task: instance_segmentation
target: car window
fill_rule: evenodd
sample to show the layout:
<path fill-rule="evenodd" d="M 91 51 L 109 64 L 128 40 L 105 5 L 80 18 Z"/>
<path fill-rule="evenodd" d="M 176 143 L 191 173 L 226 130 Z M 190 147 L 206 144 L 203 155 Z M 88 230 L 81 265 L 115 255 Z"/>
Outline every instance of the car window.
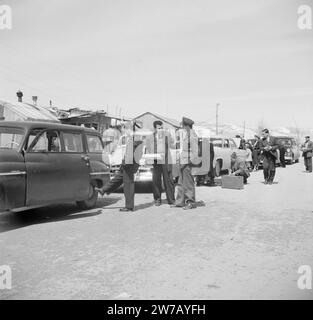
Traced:
<path fill-rule="evenodd" d="M 228 139 L 224 139 L 224 147 L 226 148 L 230 148 L 229 140 Z"/>
<path fill-rule="evenodd" d="M 87 135 L 87 143 L 89 152 L 101 153 L 103 150 L 101 138 L 99 136 L 91 135 Z"/>
<path fill-rule="evenodd" d="M 22 140 L 24 136 L 24 130 L 20 128 L 4 127 L 0 127 L 0 148 L 3 149 L 18 149 Z"/>
<path fill-rule="evenodd" d="M 48 130 L 50 131 L 45 131 L 42 133 L 40 135 L 35 141 L 34 139 L 35 143 L 31 146 L 29 152 L 59 152 L 61 151 L 61 147 L 59 133 L 56 131 Z"/>
<path fill-rule="evenodd" d="M 63 132 L 64 145 L 66 153 L 67 152 L 75 152 L 79 153 L 83 152 L 83 148 L 82 137 L 81 133 L 73 133 Z"/>
<path fill-rule="evenodd" d="M 235 147 L 236 149 L 236 145 L 234 141 L 230 139 L 229 141 L 230 145 L 230 147 L 234 149 Z"/>
<path fill-rule="evenodd" d="M 26 142 L 25 149 L 26 149 L 30 146 L 31 146 L 32 143 L 38 134 L 42 131 L 43 131 L 43 128 L 36 128 L 31 130 L 27 139 L 27 144 Z"/>
<path fill-rule="evenodd" d="M 217 138 L 210 138 L 210 140 L 213 144 L 213 145 L 217 147 L 221 147 L 222 149 L 223 141 L 224 140 Z"/>

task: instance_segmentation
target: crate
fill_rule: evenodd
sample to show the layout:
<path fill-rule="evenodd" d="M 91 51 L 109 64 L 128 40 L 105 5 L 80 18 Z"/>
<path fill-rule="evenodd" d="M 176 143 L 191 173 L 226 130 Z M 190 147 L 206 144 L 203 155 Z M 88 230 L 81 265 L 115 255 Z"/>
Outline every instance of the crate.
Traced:
<path fill-rule="evenodd" d="M 242 176 L 235 176 L 229 175 L 231 176 L 222 176 L 221 181 L 222 179 L 222 188 L 230 189 L 234 189 L 239 190 L 244 189 L 244 181 Z"/>

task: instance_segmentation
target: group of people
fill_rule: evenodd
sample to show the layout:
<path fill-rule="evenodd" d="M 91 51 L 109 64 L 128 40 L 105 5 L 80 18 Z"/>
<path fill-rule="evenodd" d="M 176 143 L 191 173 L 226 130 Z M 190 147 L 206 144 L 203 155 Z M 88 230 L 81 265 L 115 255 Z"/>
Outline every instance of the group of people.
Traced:
<path fill-rule="evenodd" d="M 173 139 L 169 132 L 163 129 L 163 122 L 158 120 L 153 123 L 154 130 L 153 134 L 147 137 L 145 143 L 146 149 L 146 153 L 153 156 L 153 179 L 152 183 L 154 203 L 157 207 L 162 204 L 161 200 L 162 190 L 162 179 L 168 204 L 173 208 L 181 207 L 185 210 L 193 209 L 196 207 L 194 178 L 192 174 L 192 167 L 198 165 L 200 161 L 198 154 L 198 138 L 193 128 L 194 121 L 185 117 L 184 116 L 181 123 L 183 135 L 179 154 L 177 190 L 175 198 L 175 185 L 172 171 L 173 169 L 170 149 L 175 148 Z M 109 182 L 101 188 L 95 188 L 101 195 L 108 194 L 114 191 L 122 185 L 124 185 L 125 206 L 119 210 L 125 212 L 134 211 L 134 203 L 135 187 L 134 176 L 139 167 L 139 161 L 143 152 L 143 141 L 134 134 L 140 126 L 138 122 L 133 122 L 132 127 L 132 132 L 129 132 L 125 155 L 119 170 Z"/>
<path fill-rule="evenodd" d="M 192 172 L 192 168 L 201 165 L 201 159 L 199 155 L 198 137 L 193 129 L 194 122 L 190 119 L 184 117 L 181 122 L 183 135 L 182 136 L 177 165 L 178 165 L 178 179 L 176 185 L 177 190 L 175 198 L 175 187 L 173 171 L 173 161 L 170 150 L 176 148 L 174 140 L 170 133 L 163 128 L 163 122 L 159 120 L 153 122 L 154 131 L 152 135 L 147 136 L 145 143 L 146 149 L 146 153 L 152 156 L 151 160 L 153 168 L 152 188 L 155 207 L 162 204 L 161 198 L 164 187 L 168 204 L 173 208 L 180 207 L 187 210 L 196 208 L 195 189 L 195 184 Z M 264 129 L 260 138 L 256 135 L 256 140 L 251 151 L 249 145 L 243 145 L 245 149 L 250 150 L 247 159 L 240 159 L 234 151 L 231 156 L 231 166 L 230 175 L 242 176 L 245 185 L 250 175 L 251 169 L 257 170 L 260 162 L 260 157 L 262 157 L 262 161 L 264 180 L 264 184 L 272 185 L 274 181 L 276 172 L 276 161 L 279 156 L 278 150 L 280 146 L 275 137 L 271 136 L 268 129 Z M 125 206 L 119 210 L 125 212 L 134 211 L 135 181 L 134 176 L 139 167 L 139 161 L 142 156 L 144 143 L 140 136 L 135 135 L 135 131 L 141 128 L 138 122 L 133 122 L 129 132 L 125 155 L 118 171 L 110 181 L 101 188 L 95 188 L 102 195 L 112 193 L 123 184 L 124 186 Z M 312 172 L 313 143 L 308 135 L 302 148 L 305 165 L 307 172 Z M 253 168 L 248 167 L 251 162 L 253 163 Z M 215 153 L 212 149 L 212 157 Z"/>
<path fill-rule="evenodd" d="M 242 144 L 244 149 L 249 150 L 246 160 L 238 160 L 237 155 L 233 152 L 231 160 L 233 174 L 243 176 L 244 183 L 247 183 L 247 179 L 250 175 L 249 164 L 251 160 L 251 153 L 252 151 L 253 168 L 257 171 L 262 158 L 262 162 L 264 179 L 264 183 L 269 185 L 273 184 L 276 172 L 276 161 L 279 156 L 279 161 L 282 167 L 286 167 L 284 158 L 285 150 L 278 142 L 276 137 L 270 136 L 269 129 L 264 129 L 262 132 L 262 137 L 255 136 L 256 139 L 251 151 L 249 146 Z M 312 173 L 313 142 L 310 140 L 310 136 L 305 136 L 305 143 L 301 147 L 303 154 L 306 172 Z"/>

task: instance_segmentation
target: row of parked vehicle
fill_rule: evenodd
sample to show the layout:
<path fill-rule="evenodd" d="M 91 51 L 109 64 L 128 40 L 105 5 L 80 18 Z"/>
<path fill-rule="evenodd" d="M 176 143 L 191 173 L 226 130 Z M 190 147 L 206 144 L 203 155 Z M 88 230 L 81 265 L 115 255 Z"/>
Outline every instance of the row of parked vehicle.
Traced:
<path fill-rule="evenodd" d="M 113 153 L 107 154 L 101 135 L 96 130 L 69 125 L 63 125 L 58 123 L 36 122 L 11 122 L 1 121 L 0 126 L 0 211 L 18 211 L 52 204 L 75 201 L 83 209 L 88 209 L 95 206 L 98 195 L 94 187 L 102 187 L 120 166 L 126 146 L 126 136 L 121 136 Z M 222 137 L 212 137 L 208 138 L 199 138 L 199 151 L 201 155 L 203 164 L 201 168 L 195 169 L 194 174 L 200 176 L 212 174 L 218 176 L 229 171 L 231 166 L 231 153 L 236 152 L 238 156 L 243 158 L 247 157 L 247 151 L 239 148 L 234 139 Z M 152 182 L 152 165 L 147 162 L 148 157 L 144 149 L 144 154 L 140 162 L 140 167 L 135 178 L 138 184 L 148 184 Z M 281 138 L 285 141 L 286 149 L 286 159 L 295 162 L 299 161 L 300 153 L 293 138 L 287 139 Z M 147 131 L 135 132 L 143 140 L 153 132 Z M 171 150 L 173 159 L 175 159 L 180 147 L 179 142 L 175 149 Z M 213 146 L 214 158 L 209 160 L 211 146 Z"/>

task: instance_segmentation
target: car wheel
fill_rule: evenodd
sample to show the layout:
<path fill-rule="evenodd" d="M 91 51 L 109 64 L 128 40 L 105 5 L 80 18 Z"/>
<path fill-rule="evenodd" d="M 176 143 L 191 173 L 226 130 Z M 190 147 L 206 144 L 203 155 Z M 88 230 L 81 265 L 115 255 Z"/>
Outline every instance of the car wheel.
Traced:
<path fill-rule="evenodd" d="M 88 199 L 83 201 L 77 201 L 77 205 L 80 209 L 85 210 L 87 210 L 93 208 L 96 204 L 98 197 L 98 192 L 96 191 L 94 186 L 90 184 Z"/>
<path fill-rule="evenodd" d="M 221 169 L 222 167 L 221 160 L 219 160 L 216 162 L 215 171 L 215 176 L 218 177 L 221 175 Z"/>

